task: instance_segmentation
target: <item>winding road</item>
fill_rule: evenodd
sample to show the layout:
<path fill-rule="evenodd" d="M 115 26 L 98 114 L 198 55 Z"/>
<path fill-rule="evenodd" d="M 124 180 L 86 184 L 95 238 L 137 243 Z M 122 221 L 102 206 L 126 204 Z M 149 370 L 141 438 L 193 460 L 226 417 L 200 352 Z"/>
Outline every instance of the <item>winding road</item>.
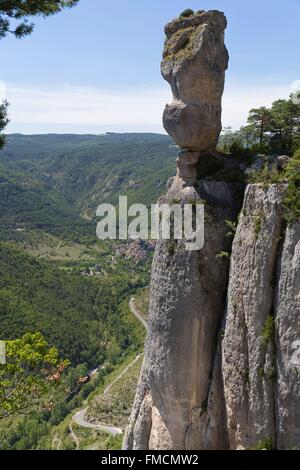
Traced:
<path fill-rule="evenodd" d="M 141 322 L 146 329 L 148 328 L 148 326 L 146 320 L 143 318 L 138 310 L 135 305 L 135 298 L 133 297 L 131 297 L 129 303 L 129 307 L 134 316 Z"/>
<path fill-rule="evenodd" d="M 86 421 L 85 417 L 86 409 L 82 409 L 73 416 L 73 419 L 76 424 L 83 427 L 98 430 L 112 434 L 114 436 L 119 434 L 123 434 L 123 433 L 122 429 L 113 426 L 96 424 L 91 423 L 87 421 Z"/>
<path fill-rule="evenodd" d="M 90 422 L 86 420 L 85 416 L 87 409 L 85 408 L 76 413 L 72 418 L 74 422 L 78 425 L 86 428 L 99 430 L 110 434 L 114 436 L 118 435 L 123 434 L 123 430 L 120 428 L 114 426 L 102 424 L 95 424 Z M 122 371 L 103 391 L 103 395 L 107 395 L 113 385 L 123 377 L 128 371 L 140 358 L 141 354 L 138 354 L 134 360 L 125 368 Z M 141 322 L 147 330 L 147 323 L 141 315 L 137 309 L 134 304 L 135 299 L 131 296 L 129 303 L 129 307 L 134 316 Z M 71 427 L 72 434 L 78 448 L 78 440 L 72 428 Z"/>

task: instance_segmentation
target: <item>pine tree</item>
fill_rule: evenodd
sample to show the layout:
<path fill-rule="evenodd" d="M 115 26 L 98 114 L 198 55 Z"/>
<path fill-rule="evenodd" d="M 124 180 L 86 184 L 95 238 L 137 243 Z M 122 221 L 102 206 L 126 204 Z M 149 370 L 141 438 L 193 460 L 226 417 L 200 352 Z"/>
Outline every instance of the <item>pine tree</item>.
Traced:
<path fill-rule="evenodd" d="M 271 116 L 270 110 L 264 107 L 259 108 L 255 108 L 250 110 L 248 120 L 248 124 L 252 127 L 252 131 L 256 134 L 259 140 L 259 144 L 261 149 L 263 149 L 265 138 L 265 134 L 269 129 L 270 122 Z"/>
<path fill-rule="evenodd" d="M 61 12 L 63 9 L 75 6 L 79 0 L 0 0 L 0 38 L 4 38 L 7 34 L 12 33 L 16 38 L 21 38 L 32 33 L 34 24 L 28 21 L 30 18 L 36 16 L 41 16 L 46 17 Z M 11 21 L 16 21 L 18 24 L 11 29 Z"/>

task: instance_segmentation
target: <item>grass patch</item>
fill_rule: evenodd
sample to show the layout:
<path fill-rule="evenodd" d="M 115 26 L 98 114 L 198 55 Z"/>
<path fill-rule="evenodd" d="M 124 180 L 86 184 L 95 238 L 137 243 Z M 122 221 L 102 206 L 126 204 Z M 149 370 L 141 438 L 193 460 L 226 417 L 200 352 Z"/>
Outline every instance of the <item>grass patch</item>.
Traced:
<path fill-rule="evenodd" d="M 262 224 L 263 220 L 263 218 L 262 214 L 257 214 L 259 215 L 254 216 L 254 228 L 255 236 L 256 240 L 257 240 L 261 231 Z"/>
<path fill-rule="evenodd" d="M 262 334 L 261 337 L 264 344 L 268 344 L 269 342 L 273 341 L 274 337 L 275 329 L 275 321 L 273 316 L 272 315 L 268 315 L 266 318 L 263 328 Z"/>
<path fill-rule="evenodd" d="M 260 441 L 254 446 L 249 449 L 251 450 L 273 450 L 273 442 L 271 438 L 267 438 Z"/>
<path fill-rule="evenodd" d="M 226 259 L 230 258 L 230 253 L 226 251 L 220 251 L 220 252 L 216 254 L 216 258 L 226 258 Z"/>
<path fill-rule="evenodd" d="M 101 387 L 101 391 L 95 394 L 94 400 L 89 400 L 87 415 L 91 417 L 99 423 L 114 425 L 123 429 L 124 429 L 127 424 L 131 411 L 140 370 L 143 360 L 142 354 L 135 363 L 129 366 L 128 370 L 116 381 L 111 380 L 111 387 L 107 393 L 103 393 L 108 385 L 105 385 L 105 388 Z M 124 370 L 126 366 L 121 369 Z"/>

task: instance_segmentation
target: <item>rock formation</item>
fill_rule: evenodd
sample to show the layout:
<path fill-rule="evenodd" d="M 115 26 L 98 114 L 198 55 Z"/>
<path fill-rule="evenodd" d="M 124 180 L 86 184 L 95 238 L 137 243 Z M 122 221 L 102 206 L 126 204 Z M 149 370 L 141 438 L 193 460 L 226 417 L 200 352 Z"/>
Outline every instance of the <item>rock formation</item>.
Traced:
<path fill-rule="evenodd" d="M 193 179 L 197 178 L 196 169 L 196 164 L 201 155 L 215 149 L 221 129 L 221 100 L 224 87 L 225 71 L 228 65 L 228 54 L 224 42 L 224 31 L 227 24 L 225 17 L 222 13 L 215 11 L 201 12 L 189 18 L 175 20 L 165 26 L 166 39 L 161 67 L 162 75 L 170 84 L 173 95 L 173 102 L 166 106 L 163 117 L 163 123 L 166 130 L 182 150 L 179 156 L 178 163 L 179 176 Z"/>
<path fill-rule="evenodd" d="M 174 102 L 165 108 L 163 124 L 180 148 L 176 177 L 171 180 L 166 194 L 159 201 L 170 205 L 176 199 L 183 204 L 191 201 L 205 204 L 205 244 L 200 251 L 187 251 L 183 241 L 158 240 L 152 268 L 148 332 L 143 365 L 132 412 L 124 440 L 124 449 L 242 449 L 265 445 L 283 449 L 300 447 L 300 359 L 297 355 L 300 349 L 300 222 L 286 228 L 283 216 L 284 183 L 266 187 L 260 184 L 245 186 L 243 169 L 239 163 L 216 153 L 215 148 L 221 128 L 221 100 L 228 57 L 224 42 L 225 16 L 217 11 L 199 12 L 188 18 L 176 20 L 166 26 L 166 41 L 161 72 L 172 87 Z M 233 242 L 228 235 L 228 221 L 239 220 Z"/>

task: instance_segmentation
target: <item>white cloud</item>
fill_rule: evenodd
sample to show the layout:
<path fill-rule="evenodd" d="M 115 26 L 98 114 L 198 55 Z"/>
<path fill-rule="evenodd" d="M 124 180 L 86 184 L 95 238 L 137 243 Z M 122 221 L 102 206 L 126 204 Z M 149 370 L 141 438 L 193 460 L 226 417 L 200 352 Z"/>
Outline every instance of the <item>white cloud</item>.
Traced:
<path fill-rule="evenodd" d="M 264 83 L 263 85 L 253 84 L 252 85 L 228 82 L 226 86 L 223 98 L 223 117 L 222 121 L 224 126 L 232 126 L 235 130 L 246 123 L 248 114 L 250 109 L 263 106 L 270 107 L 272 102 L 278 99 L 287 99 L 291 93 L 292 85 L 293 84 L 289 83 L 278 85 Z"/>
<path fill-rule="evenodd" d="M 170 101 L 170 93 L 167 85 L 160 88 L 130 89 L 116 91 L 90 87 L 78 87 L 65 84 L 60 87 L 32 87 L 19 85 L 7 84 L 6 89 L 7 98 L 10 103 L 10 115 L 11 123 L 8 128 L 8 132 L 36 133 L 41 132 L 81 132 L 100 133 L 108 130 L 124 132 L 128 131 L 137 132 L 147 131 L 151 132 L 164 132 L 161 123 L 162 111 L 166 102 Z M 236 128 L 245 123 L 249 109 L 253 107 L 264 106 L 269 106 L 275 99 L 288 97 L 291 89 L 291 84 L 273 85 L 268 86 L 265 82 L 262 86 L 236 84 L 228 82 L 223 99 L 223 125 Z"/>
<path fill-rule="evenodd" d="M 162 104 L 166 99 L 166 92 L 162 90 L 127 90 L 123 92 L 111 90 L 105 90 L 88 87 L 77 87 L 66 85 L 61 87 L 41 88 L 35 88 L 13 85 L 7 85 L 7 97 L 10 104 L 10 110 L 11 126 L 16 127 L 21 131 L 23 123 L 26 127 L 30 124 L 34 132 L 34 125 L 48 125 L 49 131 L 60 126 L 62 132 L 75 125 L 76 129 L 82 125 L 84 129 L 90 128 L 92 133 L 100 130 L 109 130 L 115 126 L 126 129 L 127 125 L 130 129 L 136 126 L 139 131 L 144 127 L 148 128 L 152 126 L 161 130 L 161 112 Z"/>

